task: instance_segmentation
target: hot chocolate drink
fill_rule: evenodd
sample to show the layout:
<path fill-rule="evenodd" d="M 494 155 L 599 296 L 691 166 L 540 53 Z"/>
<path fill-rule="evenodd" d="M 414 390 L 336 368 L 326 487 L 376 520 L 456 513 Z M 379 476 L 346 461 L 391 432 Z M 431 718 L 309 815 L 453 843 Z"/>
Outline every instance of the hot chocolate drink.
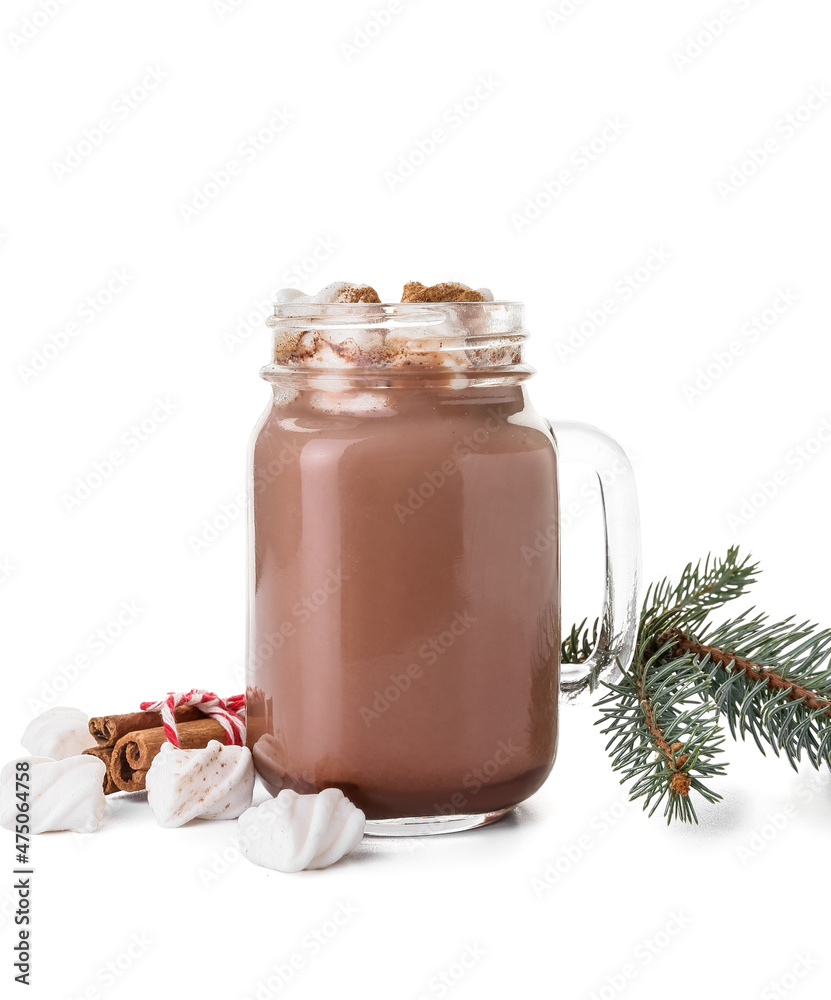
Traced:
<path fill-rule="evenodd" d="M 474 815 L 498 816 L 540 788 L 552 765 L 556 744 L 559 636 L 558 546 L 526 556 L 539 532 L 557 524 L 556 456 L 549 427 L 526 403 L 517 333 L 475 342 L 453 341 L 485 321 L 481 307 L 468 303 L 450 308 L 437 332 L 409 307 L 351 305 L 348 322 L 327 315 L 309 330 L 309 316 L 291 317 L 292 306 L 277 307 L 274 365 L 264 371 L 275 391 L 254 440 L 252 485 L 253 571 L 249 645 L 248 730 L 258 772 L 273 794 L 286 787 L 305 793 L 338 786 L 371 820 Z"/>

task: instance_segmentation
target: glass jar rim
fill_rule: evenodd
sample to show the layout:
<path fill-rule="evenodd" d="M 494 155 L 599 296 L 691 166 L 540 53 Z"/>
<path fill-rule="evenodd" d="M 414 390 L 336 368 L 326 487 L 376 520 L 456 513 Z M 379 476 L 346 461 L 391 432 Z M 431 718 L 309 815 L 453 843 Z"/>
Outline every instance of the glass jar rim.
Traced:
<path fill-rule="evenodd" d="M 353 370 L 359 369 L 416 370 L 426 375 L 429 370 L 466 376 L 511 371 L 524 374 L 530 370 L 522 361 L 522 346 L 528 336 L 524 323 L 524 303 L 509 301 L 472 302 L 322 303 L 299 302 L 278 303 L 266 323 L 273 335 L 272 363 L 261 372 L 265 376 L 291 370 Z"/>
<path fill-rule="evenodd" d="M 377 313 L 377 318 L 411 315 L 417 321 L 423 314 L 435 317 L 435 322 L 439 322 L 451 312 L 461 317 L 466 315 L 475 316 L 500 311 L 507 311 L 521 315 L 524 309 L 524 303 L 517 300 L 490 300 L 486 301 L 446 302 L 337 302 L 330 303 L 296 302 L 273 302 L 273 313 L 268 320 L 295 319 L 312 320 L 316 319 L 339 318 L 361 321 L 373 318 L 373 313 Z M 278 323 L 266 321 L 270 327 Z"/>

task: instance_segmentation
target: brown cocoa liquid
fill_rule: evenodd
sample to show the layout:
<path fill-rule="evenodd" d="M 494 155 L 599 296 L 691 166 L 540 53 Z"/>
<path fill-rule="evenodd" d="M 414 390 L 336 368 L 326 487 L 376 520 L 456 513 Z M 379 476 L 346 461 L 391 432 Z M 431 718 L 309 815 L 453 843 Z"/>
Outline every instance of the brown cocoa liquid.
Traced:
<path fill-rule="evenodd" d="M 556 455 L 546 426 L 526 402 L 522 386 L 422 387 L 336 393 L 278 389 L 255 438 L 253 462 L 253 589 L 249 641 L 248 732 L 258 772 L 273 794 L 286 787 L 305 793 L 337 786 L 372 819 L 489 813 L 512 807 L 538 789 L 551 769 L 556 749 L 559 637 Z"/>

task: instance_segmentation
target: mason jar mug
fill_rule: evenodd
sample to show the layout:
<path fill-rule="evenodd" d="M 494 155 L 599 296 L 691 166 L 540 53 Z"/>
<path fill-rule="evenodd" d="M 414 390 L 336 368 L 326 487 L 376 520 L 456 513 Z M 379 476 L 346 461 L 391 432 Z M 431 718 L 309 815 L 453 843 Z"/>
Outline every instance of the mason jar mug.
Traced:
<path fill-rule="evenodd" d="M 556 759 L 559 692 L 573 695 L 630 662 L 635 642 L 639 547 L 637 506 L 630 464 L 616 442 L 587 425 L 546 420 L 530 404 L 526 384 L 533 371 L 524 361 L 523 305 L 509 302 L 463 303 L 278 305 L 269 321 L 273 334 L 272 360 L 261 372 L 273 392 L 254 435 L 250 479 L 250 582 L 247 670 L 248 739 L 259 775 L 274 795 L 286 787 L 305 793 L 338 786 L 366 814 L 368 833 L 402 835 L 469 829 L 499 819 L 540 788 Z M 570 459 L 591 463 L 598 474 L 606 532 L 606 594 L 595 650 L 581 666 L 560 669 L 559 462 Z"/>

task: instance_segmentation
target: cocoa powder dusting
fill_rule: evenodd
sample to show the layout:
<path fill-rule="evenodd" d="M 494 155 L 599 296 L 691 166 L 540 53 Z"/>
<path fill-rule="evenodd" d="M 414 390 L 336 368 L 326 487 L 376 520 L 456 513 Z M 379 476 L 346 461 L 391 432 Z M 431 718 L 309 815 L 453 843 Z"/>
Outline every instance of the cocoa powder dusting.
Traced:
<path fill-rule="evenodd" d="M 480 302 L 485 301 L 485 296 L 480 292 L 458 282 L 449 282 L 441 283 L 431 286 L 426 286 L 419 282 L 409 282 L 404 285 L 401 302 Z"/>
<path fill-rule="evenodd" d="M 372 286 L 365 285 L 348 288 L 339 296 L 339 301 L 350 303 L 380 303 L 380 298 L 377 292 Z"/>

